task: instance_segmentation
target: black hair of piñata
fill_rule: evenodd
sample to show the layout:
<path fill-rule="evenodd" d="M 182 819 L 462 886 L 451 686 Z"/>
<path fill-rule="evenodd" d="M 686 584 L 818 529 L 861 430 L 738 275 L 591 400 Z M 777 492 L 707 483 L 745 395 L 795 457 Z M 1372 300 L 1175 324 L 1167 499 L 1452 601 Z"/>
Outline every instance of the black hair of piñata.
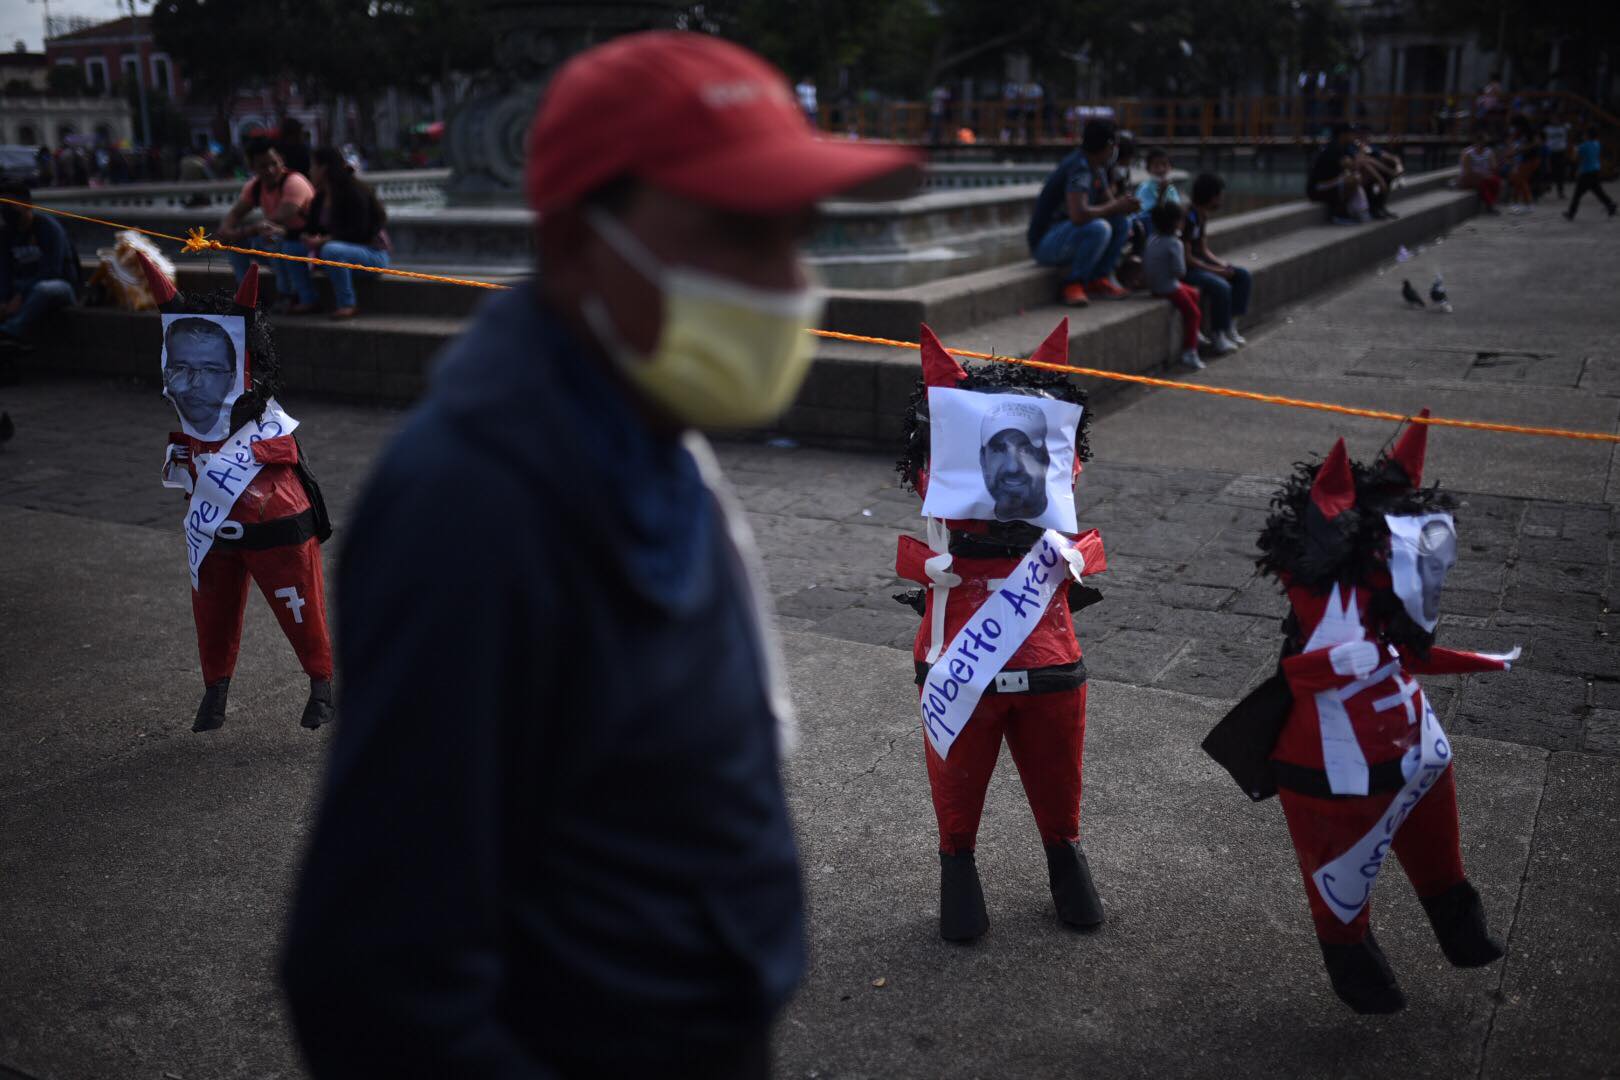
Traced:
<path fill-rule="evenodd" d="M 1009 393 L 1048 397 L 1082 406 L 1082 414 L 1076 436 L 1076 451 L 1079 461 L 1091 460 L 1088 433 L 1091 418 L 1087 393 L 1061 374 L 1010 363 L 990 361 L 964 365 L 968 377 L 955 385 L 959 389 L 992 393 Z M 919 378 L 910 400 L 905 418 L 904 449 L 895 466 L 905 488 L 915 494 L 918 477 L 927 464 L 930 444 L 927 385 Z"/>
<path fill-rule="evenodd" d="M 1325 524 L 1310 502 L 1310 491 L 1322 462 L 1300 462 L 1271 501 L 1271 513 L 1256 543 L 1261 553 L 1255 564 L 1263 574 L 1325 594 L 1337 583 L 1347 587 L 1364 584 L 1386 569 L 1390 533 L 1384 515 L 1415 515 L 1454 511 L 1456 499 L 1436 486 L 1413 490 L 1406 485 L 1404 475 L 1387 457 L 1381 456 L 1371 467 L 1352 461 L 1350 465 L 1356 493 L 1356 505 Z M 1368 613 L 1386 641 L 1423 656 L 1434 642 L 1434 635 L 1412 620 L 1391 588 L 1376 590 Z"/>
<path fill-rule="evenodd" d="M 167 314 L 245 315 L 245 336 L 250 359 L 251 384 L 233 405 L 230 427 L 233 432 L 251 420 L 260 419 L 269 400 L 281 391 L 279 365 L 269 321 L 261 309 L 257 308 L 245 312 L 236 302 L 232 294 L 223 290 L 204 293 L 180 293 L 164 309 Z"/>

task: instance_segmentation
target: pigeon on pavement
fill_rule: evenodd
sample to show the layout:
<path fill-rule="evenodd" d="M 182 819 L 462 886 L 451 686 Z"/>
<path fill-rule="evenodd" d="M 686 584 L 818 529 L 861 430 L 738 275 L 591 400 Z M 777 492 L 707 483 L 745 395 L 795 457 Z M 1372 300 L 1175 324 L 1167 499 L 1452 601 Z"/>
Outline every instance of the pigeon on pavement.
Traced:
<path fill-rule="evenodd" d="M 1403 298 L 1410 307 L 1421 308 L 1427 307 L 1421 297 L 1412 286 L 1409 280 L 1403 279 L 1401 294 Z"/>
<path fill-rule="evenodd" d="M 1450 313 L 1453 309 L 1445 290 L 1442 275 L 1436 274 L 1429 295 L 1431 300 L 1445 313 Z"/>

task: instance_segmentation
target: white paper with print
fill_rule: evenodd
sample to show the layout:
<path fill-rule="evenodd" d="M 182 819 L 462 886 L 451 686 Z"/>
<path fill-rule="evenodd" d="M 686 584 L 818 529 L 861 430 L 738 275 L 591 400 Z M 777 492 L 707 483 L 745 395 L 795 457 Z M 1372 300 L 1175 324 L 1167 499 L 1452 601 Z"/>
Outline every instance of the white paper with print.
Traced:
<path fill-rule="evenodd" d="M 172 403 L 185 433 L 205 443 L 223 440 L 230 432 L 231 408 L 246 388 L 246 364 L 245 317 L 232 315 L 164 314 L 162 360 L 163 396 Z"/>
<path fill-rule="evenodd" d="M 993 394 L 932 386 L 928 391 L 930 439 L 929 484 L 921 513 L 943 519 L 1022 521 L 1070 535 L 1078 531 L 1072 483 L 1076 435 L 1082 414 L 1082 406 L 1045 397 L 1014 394 Z"/>
<path fill-rule="evenodd" d="M 1431 789 L 1452 760 L 1452 750 L 1423 691 L 1413 680 L 1397 676 L 1400 688 L 1395 695 L 1377 703 L 1378 707 L 1401 707 L 1421 709 L 1420 738 L 1401 761 L 1405 782 L 1377 823 L 1347 851 L 1317 870 L 1311 879 L 1332 913 L 1343 923 L 1352 923 L 1368 901 L 1379 872 L 1390 851 L 1396 833 L 1421 798 Z"/>
<path fill-rule="evenodd" d="M 1427 631 L 1433 631 L 1438 621 L 1440 596 L 1447 574 L 1457 559 L 1457 540 L 1454 520 L 1448 512 L 1406 516 L 1386 515 L 1385 520 L 1391 532 L 1389 566 L 1394 590 L 1411 618 Z"/>

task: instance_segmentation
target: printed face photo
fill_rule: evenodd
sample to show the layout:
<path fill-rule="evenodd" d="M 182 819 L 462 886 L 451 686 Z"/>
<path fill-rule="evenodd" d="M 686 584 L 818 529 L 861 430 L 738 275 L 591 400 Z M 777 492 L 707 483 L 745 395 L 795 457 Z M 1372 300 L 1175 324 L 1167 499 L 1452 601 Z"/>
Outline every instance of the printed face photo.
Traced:
<path fill-rule="evenodd" d="M 922 513 L 951 520 L 1020 521 L 1070 534 L 1077 531 L 1073 492 L 1075 443 L 1082 407 L 1046 396 L 1014 393 L 988 393 L 933 386 L 928 392 L 930 439 L 928 486 Z"/>
<path fill-rule="evenodd" d="M 1449 570 L 1456 560 L 1456 535 L 1449 521 L 1433 520 L 1424 526 L 1419 535 L 1417 567 L 1421 590 L 1421 602 L 1425 619 L 1438 620 L 1440 594 Z"/>
<path fill-rule="evenodd" d="M 1044 413 L 1034 404 L 1022 402 L 1004 402 L 987 412 L 981 425 L 980 465 L 984 484 L 993 501 L 995 518 L 1002 521 L 1035 519 L 1040 516 L 1047 504 L 1046 480 L 1050 459 L 1046 444 L 1047 426 Z"/>
<path fill-rule="evenodd" d="M 229 435 L 229 410 L 243 390 L 244 319 L 237 316 L 164 316 L 163 382 L 165 396 L 174 404 L 186 433 L 203 441 L 216 441 Z"/>
<path fill-rule="evenodd" d="M 1391 533 L 1389 565 L 1393 589 L 1410 617 L 1426 630 L 1432 631 L 1438 623 L 1440 598 L 1447 575 L 1457 559 L 1457 539 L 1454 521 L 1449 513 L 1406 516 L 1385 515 Z"/>

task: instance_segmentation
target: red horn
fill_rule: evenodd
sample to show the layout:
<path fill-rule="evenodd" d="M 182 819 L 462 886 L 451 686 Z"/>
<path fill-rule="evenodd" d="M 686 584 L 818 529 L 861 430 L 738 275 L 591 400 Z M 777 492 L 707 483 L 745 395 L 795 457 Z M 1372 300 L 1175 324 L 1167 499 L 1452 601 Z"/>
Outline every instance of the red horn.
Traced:
<path fill-rule="evenodd" d="M 920 350 L 925 386 L 951 388 L 966 378 L 966 373 L 952 356 L 948 353 L 932 330 L 925 324 L 920 325 Z"/>
<path fill-rule="evenodd" d="M 1031 356 L 1031 360 L 1047 363 L 1067 365 L 1069 356 L 1069 325 L 1066 315 Z"/>
<path fill-rule="evenodd" d="M 1310 492 L 1310 498 L 1327 520 L 1332 520 L 1355 504 L 1355 487 L 1345 443 L 1342 436 L 1336 443 L 1318 471 Z"/>
<path fill-rule="evenodd" d="M 1409 423 L 1396 442 L 1390 457 L 1405 473 L 1412 489 L 1420 488 L 1424 466 L 1429 425 L 1424 423 Z M 1428 418 L 1431 411 L 1425 408 L 1417 415 L 1421 418 Z"/>
<path fill-rule="evenodd" d="M 144 252 L 137 250 L 136 255 L 144 273 L 154 302 L 160 308 L 172 302 L 177 295 L 175 284 Z"/>
<path fill-rule="evenodd" d="M 257 305 L 258 291 L 259 265 L 255 262 L 250 263 L 246 272 L 238 287 L 234 300 L 235 304 L 247 311 L 251 311 Z"/>

